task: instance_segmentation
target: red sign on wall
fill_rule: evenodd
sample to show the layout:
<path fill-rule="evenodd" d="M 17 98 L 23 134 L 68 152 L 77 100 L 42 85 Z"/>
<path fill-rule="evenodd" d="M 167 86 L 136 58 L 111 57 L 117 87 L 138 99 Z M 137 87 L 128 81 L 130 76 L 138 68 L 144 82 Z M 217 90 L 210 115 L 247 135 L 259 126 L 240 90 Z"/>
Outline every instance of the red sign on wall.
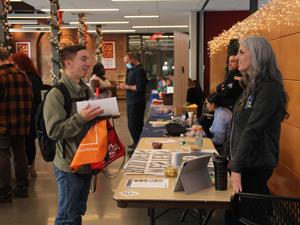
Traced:
<path fill-rule="evenodd" d="M 116 69 L 116 62 L 115 45 L 115 41 L 104 41 L 102 47 L 102 62 L 104 66 L 105 69 Z"/>

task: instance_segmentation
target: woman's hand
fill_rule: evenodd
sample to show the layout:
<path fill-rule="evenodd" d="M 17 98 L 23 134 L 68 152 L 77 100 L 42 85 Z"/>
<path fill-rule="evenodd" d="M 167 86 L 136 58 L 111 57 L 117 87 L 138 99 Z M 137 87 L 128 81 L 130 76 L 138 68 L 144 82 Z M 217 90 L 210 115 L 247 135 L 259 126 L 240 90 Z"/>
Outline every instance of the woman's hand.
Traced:
<path fill-rule="evenodd" d="M 234 193 L 242 192 L 241 174 L 240 173 L 232 172 L 231 173 L 231 180 Z"/>

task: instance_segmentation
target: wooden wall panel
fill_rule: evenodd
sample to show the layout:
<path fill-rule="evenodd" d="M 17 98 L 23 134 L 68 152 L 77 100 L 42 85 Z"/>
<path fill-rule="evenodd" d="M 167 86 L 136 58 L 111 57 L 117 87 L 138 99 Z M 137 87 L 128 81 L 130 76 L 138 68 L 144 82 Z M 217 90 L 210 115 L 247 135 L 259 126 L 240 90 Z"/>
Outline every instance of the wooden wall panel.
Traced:
<path fill-rule="evenodd" d="M 299 176 L 298 176 L 284 164 L 280 162 L 279 162 L 278 166 L 274 171 L 272 177 L 269 179 L 268 184 L 270 189 L 272 193 L 279 196 L 298 197 L 299 199 L 300 195 L 300 184 L 299 180 L 300 180 Z"/>
<path fill-rule="evenodd" d="M 289 80 L 285 80 L 284 83 L 285 89 L 288 94 L 289 99 L 288 108 L 288 112 L 291 114 L 286 122 L 300 129 L 300 81 Z M 300 139 L 298 139 L 299 141 L 299 147 L 300 145 Z"/>
<path fill-rule="evenodd" d="M 288 124 L 288 123 L 283 122 L 282 125 L 280 144 L 280 161 L 287 167 L 291 170 L 299 177 L 300 177 L 300 162 L 299 164 L 300 154 L 299 148 L 300 140 L 300 129 Z"/>
<path fill-rule="evenodd" d="M 274 40 L 271 41 L 273 48 L 275 45 L 275 49 L 278 64 L 283 75 L 283 78 L 286 79 L 299 80 L 300 62 L 299 58 L 300 46 L 300 33 L 299 33 L 281 38 Z"/>
<path fill-rule="evenodd" d="M 174 72 L 174 86 L 173 105 L 177 107 L 181 107 L 185 105 L 187 92 L 188 83 L 189 67 L 189 36 L 186 34 L 178 32 L 174 32 L 174 63 L 175 67 Z"/>
<path fill-rule="evenodd" d="M 223 81 L 225 76 L 226 60 L 226 51 L 224 48 L 224 51 L 218 54 L 213 56 L 211 59 L 211 64 L 210 62 L 211 67 L 210 72 L 210 93 L 215 92 L 216 88 L 217 85 Z"/>

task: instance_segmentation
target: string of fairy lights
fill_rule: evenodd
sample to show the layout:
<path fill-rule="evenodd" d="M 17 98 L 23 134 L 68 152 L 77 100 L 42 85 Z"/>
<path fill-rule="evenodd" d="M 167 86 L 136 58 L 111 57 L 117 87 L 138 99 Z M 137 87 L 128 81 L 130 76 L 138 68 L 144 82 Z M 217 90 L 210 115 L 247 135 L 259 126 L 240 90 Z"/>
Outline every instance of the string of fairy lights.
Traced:
<path fill-rule="evenodd" d="M 103 50 L 102 51 L 103 43 L 103 36 L 102 27 L 101 25 L 97 25 L 96 28 L 96 61 L 97 63 L 102 62 L 102 58 Z"/>
<path fill-rule="evenodd" d="M 7 16 L 8 14 L 12 9 L 10 2 L 10 0 L 4 0 L 3 5 L 3 15 L 1 16 L 0 25 L 1 26 L 3 27 L 4 35 L 5 35 L 4 40 L 5 38 L 4 43 L 0 43 L 0 46 L 3 47 L 5 47 L 10 53 L 12 50 L 11 44 L 12 38 L 12 36 L 10 32 L 9 31 L 9 25 L 7 20 Z"/>
<path fill-rule="evenodd" d="M 271 28 L 274 29 L 280 29 L 280 26 L 285 25 L 293 27 L 294 26 L 299 25 L 300 19 L 300 0 L 273 0 L 263 6 L 257 11 L 253 14 L 241 22 L 238 22 L 234 25 L 228 30 L 223 32 L 212 40 L 208 42 L 208 49 L 211 56 L 215 55 L 227 47 L 231 39 L 241 39 L 247 36 L 252 35 L 258 35 L 265 31 L 271 32 Z"/>
<path fill-rule="evenodd" d="M 62 21 L 62 14 L 57 10 L 59 9 L 58 0 L 49 0 L 50 6 L 50 13 L 51 17 L 50 22 L 50 27 L 51 31 L 49 34 L 50 43 L 52 48 L 52 52 L 51 59 L 52 63 L 50 65 L 50 78 L 55 82 L 57 82 L 60 78 L 60 74 L 59 70 L 60 66 L 59 60 L 60 44 L 61 29 L 60 28 Z M 59 69 L 54 69 L 57 68 Z"/>
<path fill-rule="evenodd" d="M 87 37 L 88 33 L 87 32 L 88 28 L 86 24 L 86 13 L 79 13 L 78 16 L 78 36 L 79 44 L 84 45 L 82 46 L 86 46 L 87 44 Z"/>

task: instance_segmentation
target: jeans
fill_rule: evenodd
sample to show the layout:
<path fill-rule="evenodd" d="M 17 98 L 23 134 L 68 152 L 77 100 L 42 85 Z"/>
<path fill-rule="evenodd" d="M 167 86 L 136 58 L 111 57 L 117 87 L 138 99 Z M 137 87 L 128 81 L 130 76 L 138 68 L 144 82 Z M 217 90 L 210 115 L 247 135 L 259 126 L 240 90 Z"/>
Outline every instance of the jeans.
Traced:
<path fill-rule="evenodd" d="M 55 225 L 82 225 L 82 215 L 84 215 L 87 207 L 87 203 L 89 192 L 92 174 L 80 174 L 64 172 L 56 167 L 54 167 L 54 172 L 56 177 L 58 188 L 58 211 L 55 222 Z"/>
<path fill-rule="evenodd" d="M 127 105 L 127 109 L 128 125 L 129 130 L 135 145 L 137 145 L 138 142 L 144 125 L 144 119 L 145 107 L 146 107 L 145 103 L 141 103 L 137 104 L 133 104 Z"/>
<path fill-rule="evenodd" d="M 16 182 L 18 186 L 28 186 L 29 183 L 27 178 L 28 174 L 28 168 L 27 159 L 25 153 L 25 136 L 20 136 L 0 135 L 0 191 L 11 191 L 11 163 L 10 159 L 11 155 L 11 151 L 13 152 L 15 172 L 16 176 Z"/>

